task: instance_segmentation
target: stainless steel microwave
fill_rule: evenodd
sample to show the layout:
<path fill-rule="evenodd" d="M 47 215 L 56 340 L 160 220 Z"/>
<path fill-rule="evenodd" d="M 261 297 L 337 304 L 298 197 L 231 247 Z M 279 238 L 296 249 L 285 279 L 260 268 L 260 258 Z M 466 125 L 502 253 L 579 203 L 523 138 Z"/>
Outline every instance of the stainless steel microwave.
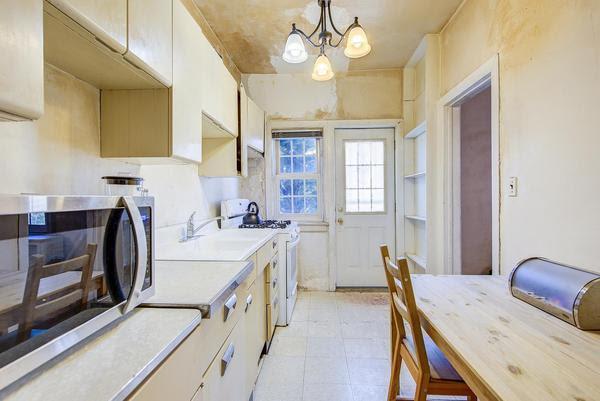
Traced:
<path fill-rule="evenodd" d="M 18 385 L 26 376 L 108 325 L 120 319 L 153 293 L 154 264 L 153 259 L 154 225 L 153 221 L 154 201 L 152 197 L 70 196 L 0 196 L 0 391 Z"/>

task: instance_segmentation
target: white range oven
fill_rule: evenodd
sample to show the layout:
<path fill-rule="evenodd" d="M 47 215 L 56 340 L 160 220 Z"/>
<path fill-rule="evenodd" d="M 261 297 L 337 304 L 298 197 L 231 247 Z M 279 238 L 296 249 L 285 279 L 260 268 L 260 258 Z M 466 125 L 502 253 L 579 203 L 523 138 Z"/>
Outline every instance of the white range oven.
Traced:
<path fill-rule="evenodd" d="M 278 281 L 287 285 L 279 285 L 279 299 L 287 302 L 281 302 L 280 313 L 277 322 L 277 326 L 286 326 L 290 323 L 294 307 L 296 303 L 298 291 L 297 269 L 298 263 L 298 247 L 300 239 L 298 223 L 287 220 L 264 220 L 257 224 L 242 224 L 243 217 L 246 213 L 250 201 L 247 199 L 233 199 L 221 201 L 221 214 L 224 218 L 223 224 L 223 228 L 236 228 L 243 229 L 247 228 L 258 229 L 268 229 L 277 230 L 280 239 L 278 252 L 279 274 Z"/>

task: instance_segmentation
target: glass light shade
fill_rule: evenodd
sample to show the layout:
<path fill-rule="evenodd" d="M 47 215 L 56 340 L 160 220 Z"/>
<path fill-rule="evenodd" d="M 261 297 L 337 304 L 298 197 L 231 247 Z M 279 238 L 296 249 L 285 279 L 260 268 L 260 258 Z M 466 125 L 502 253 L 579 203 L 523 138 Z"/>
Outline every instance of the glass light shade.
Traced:
<path fill-rule="evenodd" d="M 318 81 L 325 81 L 329 80 L 334 77 L 334 75 L 331 64 L 328 58 L 325 54 L 321 54 L 317 59 L 314 66 L 312 75 L 312 79 Z"/>
<path fill-rule="evenodd" d="M 347 41 L 346 47 L 344 51 L 345 55 L 350 58 L 359 58 L 365 56 L 370 53 L 371 49 L 365 32 L 361 26 L 356 26 L 350 30 Z"/>
<path fill-rule="evenodd" d="M 291 63 L 301 63 L 305 61 L 308 57 L 302 38 L 299 33 L 291 33 L 288 37 L 285 47 L 284 52 L 282 57 L 286 62 Z"/>

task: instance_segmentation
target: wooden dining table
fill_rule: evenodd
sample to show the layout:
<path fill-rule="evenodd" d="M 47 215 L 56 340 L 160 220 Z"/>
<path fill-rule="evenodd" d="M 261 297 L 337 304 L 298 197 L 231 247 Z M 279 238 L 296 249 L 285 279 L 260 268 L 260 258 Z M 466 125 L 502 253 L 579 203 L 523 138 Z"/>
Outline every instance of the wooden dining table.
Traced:
<path fill-rule="evenodd" d="M 21 271 L 12 273 L 5 274 L 0 277 L 0 334 L 5 333 L 9 327 L 20 322 L 22 318 L 22 305 L 26 280 L 27 280 L 27 271 Z M 81 272 L 75 271 L 71 271 L 43 279 L 40 283 L 40 287 L 38 291 L 38 296 L 53 299 L 71 291 L 78 286 L 81 279 Z M 99 296 L 105 292 L 102 271 L 92 271 L 92 291 L 98 291 Z"/>
<path fill-rule="evenodd" d="M 423 328 L 443 352 L 458 372 L 482 401 L 600 401 L 600 332 L 589 332 L 583 331 L 512 296 L 509 291 L 507 276 L 447 276 L 413 275 L 413 286 Z"/>

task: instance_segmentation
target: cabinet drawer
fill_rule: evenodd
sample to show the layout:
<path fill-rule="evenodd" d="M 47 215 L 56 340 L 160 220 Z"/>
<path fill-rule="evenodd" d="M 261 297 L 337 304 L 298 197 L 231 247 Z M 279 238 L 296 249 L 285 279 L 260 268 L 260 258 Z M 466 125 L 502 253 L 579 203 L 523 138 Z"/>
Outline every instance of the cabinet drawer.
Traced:
<path fill-rule="evenodd" d="M 258 250 L 257 255 L 257 265 L 259 273 L 270 261 L 277 252 L 278 248 L 278 235 L 276 235 Z"/>
<path fill-rule="evenodd" d="M 205 328 L 204 321 L 194 330 L 148 378 L 145 382 L 140 385 L 128 399 L 130 401 L 159 401 L 167 399 L 171 401 L 189 401 L 200 387 L 203 374 L 208 367 L 210 361 L 206 361 L 201 358 L 205 351 L 205 344 L 206 340 L 203 334 Z"/>
<path fill-rule="evenodd" d="M 246 390 L 245 381 L 245 365 L 244 361 L 245 349 L 245 317 L 242 317 L 215 357 L 203 379 L 203 385 L 201 398 L 205 401 L 238 401 L 248 399 L 249 394 L 245 394 Z"/>

